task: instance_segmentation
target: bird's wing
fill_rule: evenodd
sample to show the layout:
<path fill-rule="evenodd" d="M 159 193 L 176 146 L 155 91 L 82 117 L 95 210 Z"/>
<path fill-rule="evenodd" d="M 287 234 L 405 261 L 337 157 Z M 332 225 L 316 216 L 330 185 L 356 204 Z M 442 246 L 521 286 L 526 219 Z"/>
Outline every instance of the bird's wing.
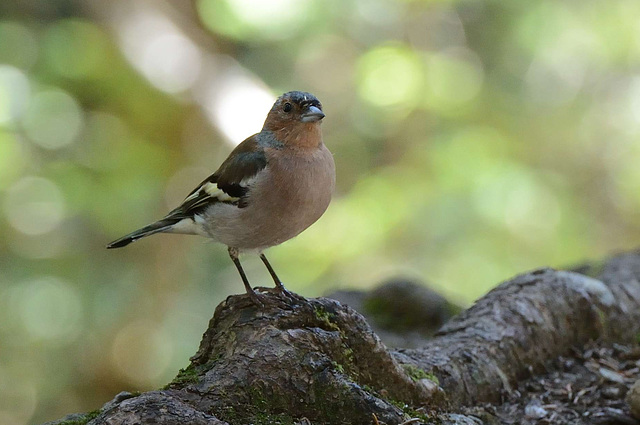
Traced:
<path fill-rule="evenodd" d="M 257 144 L 257 135 L 253 135 L 237 146 L 222 164 L 217 171 L 206 179 L 191 192 L 180 205 L 169 213 L 165 218 L 192 218 L 213 203 L 222 202 L 235 205 L 241 208 L 248 206 L 246 197 L 249 187 L 259 173 L 266 167 L 267 162 L 264 150 Z"/>

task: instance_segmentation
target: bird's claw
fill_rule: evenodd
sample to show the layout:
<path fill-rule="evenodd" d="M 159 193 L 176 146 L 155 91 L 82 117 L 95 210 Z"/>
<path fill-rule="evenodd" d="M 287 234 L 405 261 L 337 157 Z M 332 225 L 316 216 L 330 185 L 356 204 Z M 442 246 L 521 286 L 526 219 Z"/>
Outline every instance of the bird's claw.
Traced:
<path fill-rule="evenodd" d="M 256 287 L 255 289 L 261 292 L 273 294 L 279 297 L 281 301 L 285 301 L 289 304 L 297 304 L 307 299 L 295 293 L 288 290 L 284 286 L 280 285 L 275 287 Z M 264 301 L 268 303 L 273 303 L 270 298 L 265 297 Z"/>
<path fill-rule="evenodd" d="M 283 286 L 285 285 L 280 285 L 275 288 L 283 295 L 283 296 L 291 301 L 296 302 L 306 301 L 306 299 L 302 296 L 290 291 Z"/>
<path fill-rule="evenodd" d="M 266 303 L 265 304 L 266 299 L 267 298 L 254 291 L 251 292 L 247 292 L 247 294 L 251 300 L 257 307 L 261 309 L 265 307 Z"/>

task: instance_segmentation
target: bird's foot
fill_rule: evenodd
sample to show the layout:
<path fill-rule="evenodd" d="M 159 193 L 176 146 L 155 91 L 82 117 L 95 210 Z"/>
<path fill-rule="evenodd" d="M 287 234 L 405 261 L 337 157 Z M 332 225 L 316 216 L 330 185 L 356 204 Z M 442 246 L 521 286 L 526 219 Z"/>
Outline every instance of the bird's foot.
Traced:
<path fill-rule="evenodd" d="M 259 308 L 261 309 L 265 307 L 267 299 L 267 297 L 252 290 L 251 292 L 247 292 L 247 294 L 253 303 L 255 305 Z"/>
<path fill-rule="evenodd" d="M 274 294 L 279 295 L 284 299 L 292 303 L 298 303 L 306 301 L 306 298 L 293 292 L 288 290 L 284 285 L 279 285 L 275 287 L 259 287 L 260 290 L 266 292 Z"/>
<path fill-rule="evenodd" d="M 255 287 L 253 293 L 248 293 L 249 296 L 253 303 L 260 309 L 264 309 L 269 306 L 276 307 L 282 309 L 291 309 L 291 300 L 281 295 L 277 288 Z"/>
<path fill-rule="evenodd" d="M 281 300 L 285 301 L 289 304 L 299 304 L 307 300 L 305 298 L 286 289 L 285 287 L 280 285 L 275 287 L 256 287 L 255 289 L 261 292 L 272 294 L 278 296 Z"/>
<path fill-rule="evenodd" d="M 275 289 L 285 297 L 293 302 L 299 303 L 300 302 L 305 302 L 306 300 L 307 299 L 300 295 L 290 291 L 283 285 L 282 284 L 278 286 Z"/>

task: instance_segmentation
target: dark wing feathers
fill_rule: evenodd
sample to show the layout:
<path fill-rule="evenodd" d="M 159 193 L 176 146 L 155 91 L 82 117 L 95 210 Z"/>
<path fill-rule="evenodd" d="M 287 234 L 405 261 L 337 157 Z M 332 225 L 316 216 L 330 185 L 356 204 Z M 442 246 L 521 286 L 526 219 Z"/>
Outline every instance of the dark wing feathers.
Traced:
<path fill-rule="evenodd" d="M 249 187 L 252 181 L 267 164 L 266 157 L 264 151 L 257 142 L 257 134 L 244 141 L 236 147 L 216 172 L 207 178 L 188 195 L 181 205 L 173 210 L 163 219 L 135 231 L 109 244 L 106 248 L 117 248 L 125 246 L 143 237 L 170 230 L 176 224 L 186 218 L 194 219 L 194 216 L 214 203 L 221 202 L 232 204 L 240 208 L 246 207 Z"/>
<path fill-rule="evenodd" d="M 247 205 L 246 197 L 251 180 L 262 170 L 266 167 L 267 162 L 264 150 L 258 145 L 257 135 L 253 135 L 237 146 L 214 174 L 208 177 L 187 196 L 181 205 L 169 213 L 165 218 L 190 218 L 206 208 L 213 203 L 220 202 L 230 203 L 242 208 Z"/>
<path fill-rule="evenodd" d="M 260 171 L 265 168 L 267 163 L 265 154 L 263 150 L 258 148 L 257 143 L 252 139 L 253 143 L 246 146 L 239 145 L 234 151 L 237 155 L 232 155 L 224 162 L 213 176 L 217 176 L 217 184 L 219 188 L 229 195 L 235 197 L 242 197 L 246 195 L 247 189 L 246 183 L 250 180 Z M 255 145 L 254 149 L 250 150 L 246 147 Z"/>

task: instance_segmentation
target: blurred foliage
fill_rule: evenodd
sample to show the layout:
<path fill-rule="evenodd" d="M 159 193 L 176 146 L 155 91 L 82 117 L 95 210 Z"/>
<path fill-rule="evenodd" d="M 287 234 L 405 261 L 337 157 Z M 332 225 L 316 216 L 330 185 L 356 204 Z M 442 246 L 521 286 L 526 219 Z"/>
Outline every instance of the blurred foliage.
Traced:
<path fill-rule="evenodd" d="M 325 216 L 302 236 L 270 251 L 271 261 L 290 288 L 310 297 L 338 288 L 370 287 L 390 276 L 402 275 L 425 280 L 449 297 L 466 304 L 514 273 L 545 265 L 564 266 L 638 245 L 640 228 L 640 1 L 610 0 L 516 2 L 505 0 L 426 1 L 412 0 L 199 0 L 192 3 L 143 0 L 102 2 L 10 0 L 0 5 L 0 424 L 37 423 L 75 411 L 93 410 L 122 390 L 145 390 L 160 387 L 188 362 L 218 301 L 244 289 L 224 249 L 195 237 L 159 235 L 119 251 L 105 251 L 104 244 L 163 215 L 223 160 L 237 140 L 258 130 L 272 100 L 281 92 L 296 89 L 314 92 L 325 105 L 324 139 L 335 155 L 338 172 L 338 194 Z M 247 272 L 254 284 L 271 284 L 259 260 L 246 257 Z"/>

